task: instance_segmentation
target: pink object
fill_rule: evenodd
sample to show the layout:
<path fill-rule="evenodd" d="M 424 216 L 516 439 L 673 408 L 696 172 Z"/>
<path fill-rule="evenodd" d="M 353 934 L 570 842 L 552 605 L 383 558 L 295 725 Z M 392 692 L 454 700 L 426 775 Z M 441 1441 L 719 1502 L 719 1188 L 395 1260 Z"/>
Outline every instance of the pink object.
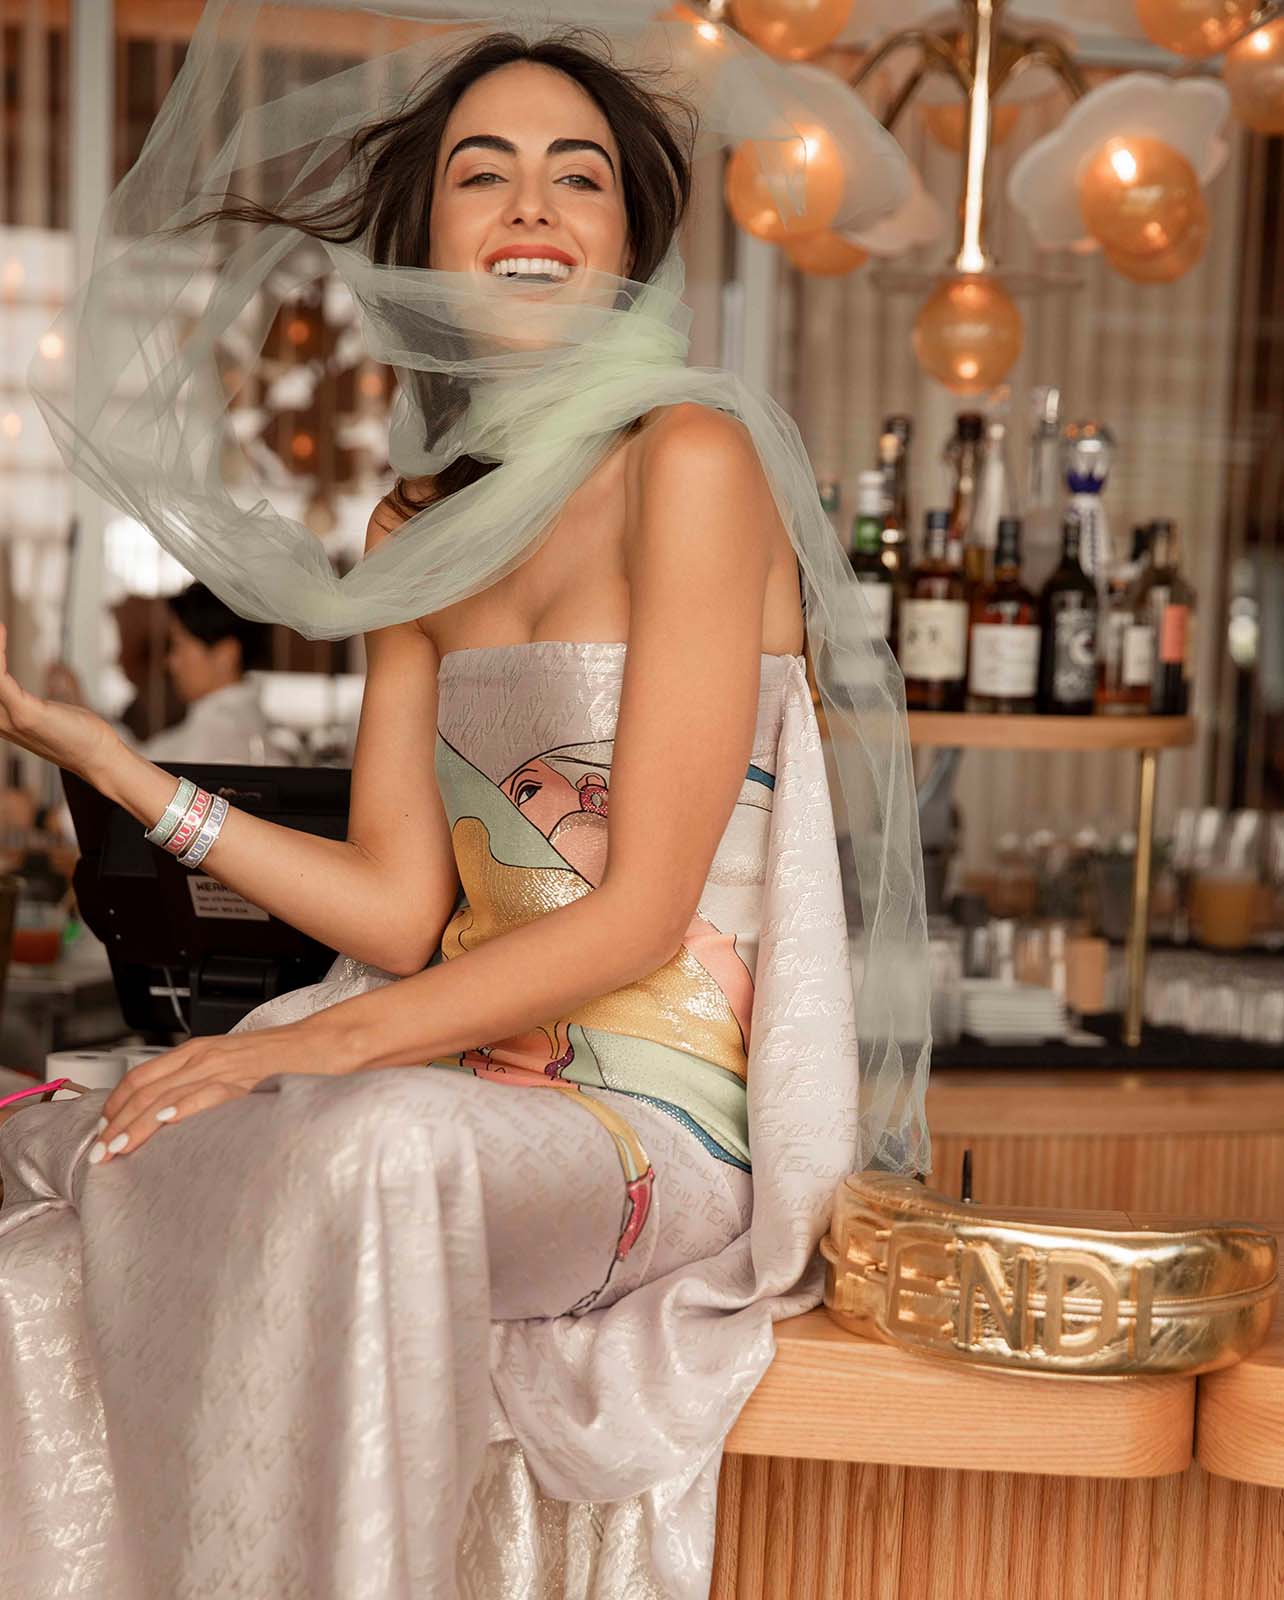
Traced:
<path fill-rule="evenodd" d="M 0 1100 L 0 1109 L 16 1102 L 30 1097 L 34 1095 L 51 1095 L 59 1089 L 68 1085 L 70 1080 L 63 1077 L 19 1091 Z"/>

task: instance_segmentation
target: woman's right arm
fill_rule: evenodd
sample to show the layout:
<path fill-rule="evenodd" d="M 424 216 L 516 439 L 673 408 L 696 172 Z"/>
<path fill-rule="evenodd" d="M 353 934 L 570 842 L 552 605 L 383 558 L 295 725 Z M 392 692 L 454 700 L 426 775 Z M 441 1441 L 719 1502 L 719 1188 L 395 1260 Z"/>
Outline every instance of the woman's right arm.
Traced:
<path fill-rule="evenodd" d="M 434 760 L 437 699 L 436 649 L 413 621 L 376 631 L 366 636 L 368 665 L 353 772 L 348 837 L 343 841 L 324 839 L 232 809 L 201 869 L 259 906 L 334 949 L 400 976 L 418 971 L 432 955 L 454 907 L 459 887 L 448 823 L 435 781 Z M 42 701 L 22 690 L 6 671 L 0 630 L 0 735 L 82 776 L 148 828 L 162 814 L 174 792 L 175 778 L 125 745 L 103 721 L 82 708 Z M 390 530 L 372 517 L 367 548 Z"/>

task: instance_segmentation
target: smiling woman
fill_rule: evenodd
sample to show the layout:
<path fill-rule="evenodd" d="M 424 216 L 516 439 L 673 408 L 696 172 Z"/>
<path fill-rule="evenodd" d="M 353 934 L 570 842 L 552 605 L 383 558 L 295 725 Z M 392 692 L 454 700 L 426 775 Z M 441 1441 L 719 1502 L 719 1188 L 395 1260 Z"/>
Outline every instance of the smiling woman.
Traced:
<path fill-rule="evenodd" d="M 95 480 L 127 478 L 140 513 L 241 608 L 323 635 L 365 630 L 368 662 L 346 840 L 319 839 L 262 821 L 124 751 L 94 719 L 32 697 L 0 666 L 0 735 L 82 773 L 138 820 L 150 842 L 343 953 L 324 982 L 268 1001 L 228 1035 L 192 1039 L 130 1072 L 110 1097 L 19 1111 L 3 1126 L 0 1284 L 0 1364 L 31 1345 L 4 1317 L 50 1306 L 41 1341 L 93 1376 L 0 1371 L 0 1393 L 23 1390 L 48 1437 L 91 1441 L 93 1468 L 69 1476 L 55 1449 L 31 1448 L 0 1468 L 0 1501 L 38 1507 L 51 1532 L 5 1573 L 17 1593 L 84 1588 L 82 1529 L 125 1596 L 220 1593 L 561 1600 L 701 1600 L 708 1590 L 720 1441 L 772 1355 L 772 1320 L 817 1301 L 813 1256 L 837 1178 L 864 1161 L 921 1165 L 927 991 L 890 1013 L 924 972 L 921 883 L 898 676 L 820 504 L 797 430 L 769 399 L 718 368 L 688 368 L 678 231 L 689 196 L 694 113 L 591 33 L 487 33 L 450 51 L 428 30 L 429 72 L 342 72 L 239 124 L 213 173 L 187 174 L 190 104 L 224 113 L 226 29 L 254 0 L 212 0 L 142 170 L 103 224 L 138 240 L 89 286 L 75 420 L 110 437 L 74 456 Z M 402 381 L 388 451 L 402 478 L 371 514 L 365 559 L 342 578 L 264 502 L 247 510 L 227 492 L 211 442 L 209 338 L 289 280 L 299 236 L 319 244 L 359 301 L 366 344 Z M 116 317 L 140 252 L 159 285 L 234 233 L 198 327 L 153 325 L 147 389 L 120 424 L 104 347 L 137 339 L 150 306 Z M 830 791 L 803 657 L 805 624 L 835 735 L 871 929 L 868 994 L 855 1006 Z M 745 127 L 792 135 L 792 86 L 744 45 L 734 96 L 705 84 L 708 103 Z M 849 170 L 878 175 L 879 129 L 848 144 Z M 168 208 L 159 234 L 143 228 L 144 199 Z"/>

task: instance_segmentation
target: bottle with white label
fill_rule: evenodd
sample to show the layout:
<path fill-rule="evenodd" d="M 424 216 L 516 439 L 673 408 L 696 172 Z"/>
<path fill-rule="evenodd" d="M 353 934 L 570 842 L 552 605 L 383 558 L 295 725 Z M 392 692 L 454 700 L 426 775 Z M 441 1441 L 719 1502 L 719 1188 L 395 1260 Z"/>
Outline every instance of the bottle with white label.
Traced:
<path fill-rule="evenodd" d="M 1155 635 L 1149 619 L 1134 609 L 1133 591 L 1149 569 L 1149 528 L 1134 530 L 1132 562 L 1120 564 L 1109 576 L 1099 623 L 1097 678 L 1095 709 L 1098 714 L 1140 716 L 1149 713 L 1155 660 Z"/>
<path fill-rule="evenodd" d="M 895 595 L 895 576 L 883 560 L 883 532 L 886 509 L 884 479 L 880 470 L 862 471 L 858 476 L 857 504 L 850 561 L 872 613 L 876 629 L 883 638 L 891 640 L 893 636 Z"/>
<path fill-rule="evenodd" d="M 948 511 L 928 512 L 925 553 L 912 571 L 909 588 L 899 610 L 898 656 L 905 679 L 906 703 L 911 710 L 958 711 L 964 707 L 967 677 L 968 609 L 960 540 L 951 537 L 951 517 Z"/>
<path fill-rule="evenodd" d="M 999 520 L 993 579 L 975 590 L 971 605 L 967 704 L 970 711 L 1013 714 L 1033 712 L 1037 707 L 1040 631 L 1037 600 L 1020 582 L 1020 520 L 1006 517 Z"/>

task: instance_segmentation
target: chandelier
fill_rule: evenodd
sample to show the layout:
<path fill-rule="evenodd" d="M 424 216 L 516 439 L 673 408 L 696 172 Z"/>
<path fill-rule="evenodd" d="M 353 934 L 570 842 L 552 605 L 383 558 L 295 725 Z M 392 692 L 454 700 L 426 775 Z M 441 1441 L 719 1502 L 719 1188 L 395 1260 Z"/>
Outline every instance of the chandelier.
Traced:
<path fill-rule="evenodd" d="M 1168 283 L 1188 272 L 1203 254 L 1210 233 L 1205 191 L 1229 153 L 1221 132 L 1229 113 L 1259 133 L 1284 133 L 1284 0 L 1127 0 L 1148 39 L 1187 61 L 1172 73 L 1131 72 L 1090 87 L 1079 64 L 1060 36 L 1011 22 L 1005 0 L 959 0 L 929 25 L 893 32 L 865 54 L 846 81 L 854 94 L 895 54 L 909 61 L 909 70 L 881 112 L 888 130 L 920 92 L 930 132 L 962 157 L 957 234 L 949 265 L 918 311 L 912 343 L 920 366 L 956 394 L 980 394 L 1001 382 L 1016 362 L 1022 343 L 1022 318 L 986 245 L 987 178 L 991 148 L 1009 134 L 1018 112 L 1019 79 L 1033 66 L 1053 72 L 1072 102 L 1060 125 L 1029 147 L 1011 169 L 1007 194 L 1042 250 L 1101 251 L 1112 269 L 1139 283 Z M 792 143 L 785 163 L 808 175 L 808 207 L 785 220 L 769 199 L 780 179 L 781 152 L 771 153 L 769 172 L 753 144 L 734 150 L 725 175 L 725 202 L 740 228 L 779 247 L 799 271 L 828 277 L 852 272 L 874 256 L 893 257 L 940 234 L 942 214 L 918 181 L 902 211 L 855 235 L 828 228 L 837 206 L 836 188 L 814 180 L 832 157 L 820 126 Z M 826 72 L 809 60 L 834 47 L 853 10 L 853 0 L 679 0 L 664 16 L 689 22 L 710 44 L 729 25 L 801 73 Z M 1221 57 L 1220 79 L 1211 68 L 1213 57 Z"/>

